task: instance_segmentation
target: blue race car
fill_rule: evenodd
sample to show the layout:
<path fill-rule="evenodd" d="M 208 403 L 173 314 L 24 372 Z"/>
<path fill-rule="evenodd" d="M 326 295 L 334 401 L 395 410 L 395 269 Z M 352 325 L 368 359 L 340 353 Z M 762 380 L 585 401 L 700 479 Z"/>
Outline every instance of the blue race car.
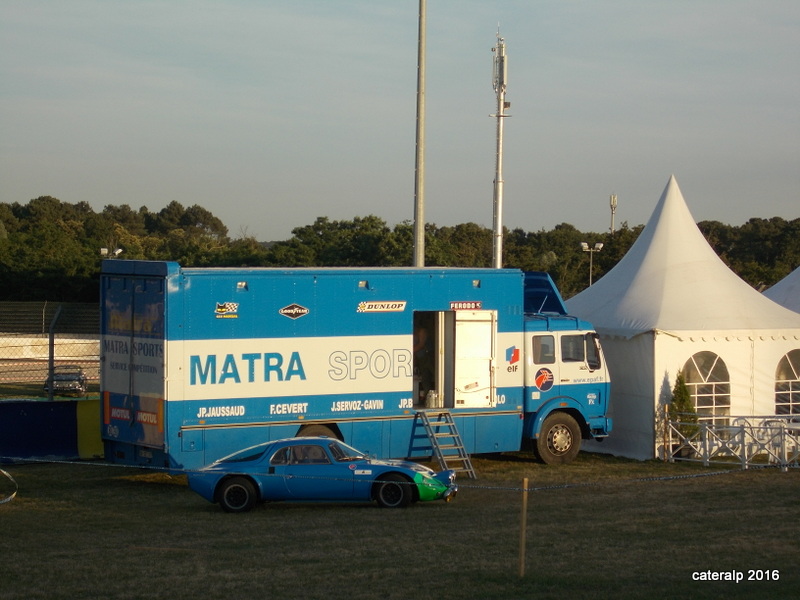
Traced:
<path fill-rule="evenodd" d="M 200 470 L 187 473 L 189 487 L 208 501 L 220 504 L 224 511 L 236 513 L 250 510 L 260 501 L 377 501 L 379 506 L 389 508 L 403 508 L 416 501 L 450 500 L 456 495 L 455 471 L 447 470 L 437 473 L 428 467 L 407 461 L 371 459 L 361 452 L 334 438 L 322 437 L 299 437 L 264 443 L 238 452 L 219 460 Z"/>

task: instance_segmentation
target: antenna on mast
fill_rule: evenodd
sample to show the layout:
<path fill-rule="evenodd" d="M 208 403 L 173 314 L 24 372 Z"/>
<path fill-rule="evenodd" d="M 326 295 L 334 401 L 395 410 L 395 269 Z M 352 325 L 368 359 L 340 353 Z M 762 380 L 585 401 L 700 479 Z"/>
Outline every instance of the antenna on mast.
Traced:
<path fill-rule="evenodd" d="M 613 237 L 615 230 L 615 216 L 618 202 L 616 194 L 612 194 L 609 201 L 611 212 L 611 221 L 610 232 Z"/>
<path fill-rule="evenodd" d="M 492 49 L 494 55 L 493 66 L 492 84 L 497 97 L 497 109 L 496 114 L 490 116 L 497 118 L 497 134 L 496 171 L 494 183 L 493 208 L 493 268 L 502 268 L 503 230 L 502 220 L 503 190 L 504 181 L 502 171 L 503 147 L 503 122 L 505 117 L 510 116 L 505 114 L 505 110 L 510 108 L 510 102 L 505 101 L 508 73 L 508 61 L 505 50 L 505 41 L 500 35 L 499 25 L 498 24 L 497 43 Z"/>

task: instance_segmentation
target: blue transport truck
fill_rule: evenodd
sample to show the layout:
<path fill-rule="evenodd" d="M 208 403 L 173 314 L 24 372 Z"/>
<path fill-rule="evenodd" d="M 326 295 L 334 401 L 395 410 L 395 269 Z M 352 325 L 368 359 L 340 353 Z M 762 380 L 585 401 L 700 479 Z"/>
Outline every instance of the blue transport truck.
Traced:
<path fill-rule="evenodd" d="M 567 463 L 576 456 L 582 439 L 601 439 L 609 434 L 609 376 L 597 336 L 590 324 L 567 314 L 561 297 L 548 274 L 507 269 L 429 268 L 183 268 L 173 261 L 105 260 L 101 276 L 101 351 L 102 437 L 107 461 L 185 471 L 200 468 L 230 453 L 265 441 L 303 435 L 330 435 L 379 458 L 430 456 L 432 448 L 419 440 L 422 413 L 448 412 L 468 454 L 519 450 L 529 444 L 546 463 Z"/>

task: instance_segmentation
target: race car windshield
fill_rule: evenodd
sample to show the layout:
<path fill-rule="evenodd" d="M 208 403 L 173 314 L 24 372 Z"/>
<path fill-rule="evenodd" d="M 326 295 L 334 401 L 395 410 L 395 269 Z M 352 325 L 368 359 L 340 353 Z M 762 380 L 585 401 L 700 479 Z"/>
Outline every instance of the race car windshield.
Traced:
<path fill-rule="evenodd" d="M 349 462 L 366 459 L 365 455 L 359 451 L 341 442 L 332 442 L 329 446 L 332 455 L 337 462 Z"/>

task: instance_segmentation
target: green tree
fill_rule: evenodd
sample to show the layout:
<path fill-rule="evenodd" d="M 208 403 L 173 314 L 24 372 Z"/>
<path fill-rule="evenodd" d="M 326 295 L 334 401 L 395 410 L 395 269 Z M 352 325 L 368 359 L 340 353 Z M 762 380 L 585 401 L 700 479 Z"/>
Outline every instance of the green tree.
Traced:
<path fill-rule="evenodd" d="M 148 212 L 145 216 L 145 221 L 148 232 L 158 234 L 166 235 L 172 230 L 180 228 L 180 223 L 185 211 L 183 205 L 176 201 L 172 201 L 160 211 L 154 214 Z"/>
<path fill-rule="evenodd" d="M 541 242 L 544 248 L 555 254 L 555 259 L 548 271 L 565 299 L 574 295 L 588 286 L 589 272 L 589 259 L 586 253 L 581 251 L 581 243 L 586 242 L 592 245 L 597 241 L 601 241 L 601 234 L 596 234 L 596 240 L 579 231 L 569 223 L 561 223 L 551 231 L 543 233 Z"/>
<path fill-rule="evenodd" d="M 2 223 L 3 229 L 7 235 L 16 231 L 19 227 L 19 220 L 12 210 L 12 206 L 6 203 L 0 203 L 0 223 Z"/>
<path fill-rule="evenodd" d="M 219 218 L 215 217 L 211 212 L 197 205 L 193 205 L 184 211 L 184 213 L 179 220 L 179 226 L 191 234 L 197 236 L 202 236 L 222 241 L 227 241 L 228 229 Z"/>
<path fill-rule="evenodd" d="M 372 215 L 362 218 L 358 217 L 351 221 L 331 221 L 326 217 L 318 217 L 312 225 L 293 229 L 293 239 L 283 244 L 276 244 L 271 248 L 274 256 L 281 256 L 293 262 L 304 262 L 306 266 L 387 266 L 390 262 L 385 242 L 391 233 L 384 220 Z"/>
<path fill-rule="evenodd" d="M 228 267 L 251 267 L 264 266 L 268 265 L 268 261 L 269 251 L 266 244 L 259 242 L 253 237 L 249 236 L 233 240 L 221 250 L 218 258 L 215 263 L 215 266 Z"/>
<path fill-rule="evenodd" d="M 386 237 L 383 244 L 383 251 L 386 262 L 388 266 L 409 266 L 413 264 L 413 248 L 414 244 L 413 223 L 410 221 L 404 221 L 393 228 L 391 234 Z"/>
<path fill-rule="evenodd" d="M 431 241 L 431 253 L 426 255 L 430 257 L 430 264 L 440 266 L 475 267 L 490 267 L 492 260 L 492 230 L 471 222 L 450 227 L 441 227 L 433 233 Z"/>
<path fill-rule="evenodd" d="M 67 203 L 50 196 L 41 196 L 25 203 L 0 203 L 0 276 L 3 282 L 0 298 L 8 299 L 96 300 L 100 248 L 123 248 L 125 258 L 177 261 L 186 266 L 408 266 L 412 264 L 413 224 L 407 221 L 390 229 L 383 220 L 373 215 L 338 221 L 319 216 L 312 224 L 296 228 L 289 239 L 267 245 L 249 237 L 231 240 L 223 222 L 198 204 L 186 208 L 175 200 L 155 214 L 143 206 L 136 211 L 126 204 L 119 206 L 107 205 L 97 214 L 87 202 Z M 629 227 L 625 222 L 614 234 L 582 232 L 565 222 L 548 231 L 504 230 L 504 266 L 550 273 L 566 299 L 588 286 L 589 258 L 579 244 L 603 242 L 603 250 L 593 255 L 593 280 L 598 280 L 618 263 L 640 235 L 643 226 Z M 789 221 L 777 217 L 770 219 L 752 219 L 737 228 L 713 220 L 698 224 L 708 241 L 730 268 L 755 287 L 775 284 L 800 264 L 800 218 Z M 426 265 L 489 267 L 492 255 L 492 230 L 471 222 L 442 228 L 428 222 L 425 227 Z"/>
<path fill-rule="evenodd" d="M 688 437 L 696 433 L 697 429 L 698 416 L 682 371 L 678 371 L 675 383 L 673 387 L 671 400 L 668 410 L 669 420 L 674 423 L 679 423 L 678 430 L 683 436 Z"/>
<path fill-rule="evenodd" d="M 118 206 L 110 205 L 106 205 L 101 214 L 109 221 L 123 227 L 129 234 L 136 236 L 146 236 L 147 232 L 145 216 L 147 209 L 135 211 L 127 204 Z"/>

